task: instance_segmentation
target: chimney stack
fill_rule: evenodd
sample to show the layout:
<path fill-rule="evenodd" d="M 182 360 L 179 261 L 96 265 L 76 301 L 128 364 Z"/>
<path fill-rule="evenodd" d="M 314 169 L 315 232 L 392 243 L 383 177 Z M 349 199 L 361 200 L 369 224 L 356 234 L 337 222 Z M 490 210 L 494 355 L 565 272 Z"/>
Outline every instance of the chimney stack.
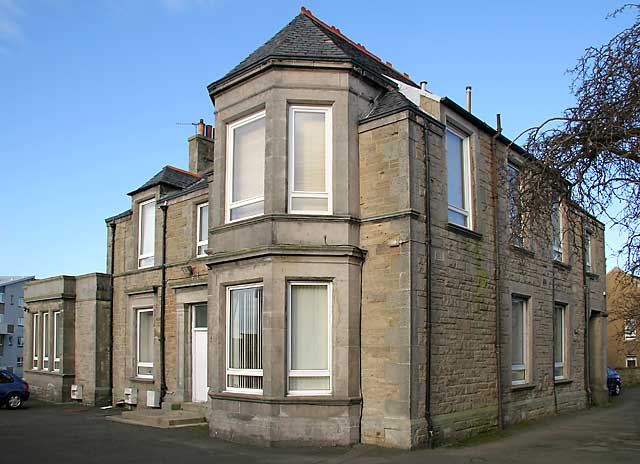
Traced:
<path fill-rule="evenodd" d="M 420 89 L 424 91 L 428 90 L 427 89 L 427 81 L 421 81 L 420 84 Z"/>
<path fill-rule="evenodd" d="M 211 172 L 213 168 L 214 141 L 213 136 L 214 130 L 212 125 L 205 124 L 204 120 L 200 119 L 197 125 L 196 135 L 191 136 L 188 140 L 189 150 L 189 171 L 201 175 Z"/>
<path fill-rule="evenodd" d="M 466 110 L 471 113 L 471 104 L 472 92 L 472 88 L 471 86 L 467 86 L 466 89 Z"/>

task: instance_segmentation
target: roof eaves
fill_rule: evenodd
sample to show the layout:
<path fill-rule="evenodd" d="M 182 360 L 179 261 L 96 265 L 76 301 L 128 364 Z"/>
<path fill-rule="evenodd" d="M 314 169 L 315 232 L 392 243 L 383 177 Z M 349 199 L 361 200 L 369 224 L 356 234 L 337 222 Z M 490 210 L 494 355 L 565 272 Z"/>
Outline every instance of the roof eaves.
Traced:
<path fill-rule="evenodd" d="M 207 189 L 209 184 L 203 179 L 196 182 L 190 186 L 184 189 L 177 192 L 172 192 L 164 196 L 159 199 L 160 202 L 165 201 L 171 200 L 200 190 Z"/>
<path fill-rule="evenodd" d="M 109 218 L 105 219 L 105 222 L 108 223 L 112 222 L 118 219 L 126 217 L 132 215 L 132 211 L 133 210 L 129 209 L 127 210 Z"/>

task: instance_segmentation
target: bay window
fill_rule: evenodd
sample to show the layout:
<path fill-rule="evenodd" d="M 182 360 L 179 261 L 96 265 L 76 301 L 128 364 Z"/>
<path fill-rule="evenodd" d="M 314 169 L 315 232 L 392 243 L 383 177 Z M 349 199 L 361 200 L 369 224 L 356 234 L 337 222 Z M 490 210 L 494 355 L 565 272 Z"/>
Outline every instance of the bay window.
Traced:
<path fill-rule="evenodd" d="M 458 131 L 447 127 L 446 135 L 447 177 L 448 207 L 448 222 L 472 229 L 471 206 L 471 178 L 469 144 L 469 137 Z"/>
<path fill-rule="evenodd" d="M 229 125 L 227 129 L 226 180 L 226 222 L 231 222 L 264 214 L 264 176 L 265 154 L 265 112 L 261 111 Z"/>
<path fill-rule="evenodd" d="M 155 201 L 154 199 L 140 203 L 139 208 L 138 255 L 138 268 L 150 267 L 154 265 L 155 228 Z"/>
<path fill-rule="evenodd" d="M 227 331 L 226 338 L 226 390 L 235 392 L 261 394 L 263 386 L 262 341 L 262 315 L 263 293 L 261 284 L 251 284 L 241 286 L 227 287 L 226 298 L 227 307 L 226 322 Z"/>
<path fill-rule="evenodd" d="M 288 319 L 288 394 L 329 394 L 331 390 L 331 298 L 332 288 L 330 283 L 322 282 L 289 282 Z"/>
<path fill-rule="evenodd" d="M 289 112 L 289 194 L 288 209 L 290 213 L 317 214 L 332 214 L 332 113 L 330 107 L 290 106 Z"/>
<path fill-rule="evenodd" d="M 136 374 L 138 378 L 153 378 L 153 354 L 154 316 L 152 308 L 145 308 L 136 310 L 137 331 L 136 356 L 137 367 Z"/>
<path fill-rule="evenodd" d="M 206 250 L 208 246 L 208 203 L 204 203 L 197 206 L 197 238 L 196 253 L 198 257 L 206 256 Z"/>
<path fill-rule="evenodd" d="M 566 378 L 566 343 L 565 326 L 566 308 L 564 305 L 556 304 L 554 308 L 554 376 L 555 380 L 561 380 Z"/>
<path fill-rule="evenodd" d="M 528 345 L 527 316 L 527 300 L 520 297 L 512 297 L 512 330 L 511 334 L 512 342 L 512 384 L 516 385 L 521 384 L 526 384 L 528 375 L 527 369 Z"/>

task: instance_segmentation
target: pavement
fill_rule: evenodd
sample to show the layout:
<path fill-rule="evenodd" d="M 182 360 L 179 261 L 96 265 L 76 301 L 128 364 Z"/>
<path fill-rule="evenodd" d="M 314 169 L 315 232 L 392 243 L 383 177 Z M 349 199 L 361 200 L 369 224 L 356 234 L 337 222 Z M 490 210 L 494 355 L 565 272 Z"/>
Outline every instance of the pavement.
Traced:
<path fill-rule="evenodd" d="M 375 464 L 408 463 L 516 463 L 521 464 L 546 462 L 579 463 L 640 463 L 640 388 L 629 388 L 619 397 L 615 397 L 609 406 L 545 418 L 534 422 L 521 424 L 505 431 L 476 438 L 460 445 L 438 448 L 434 450 L 401 451 L 361 445 L 335 448 L 267 448 L 235 444 L 209 438 L 207 426 L 178 429 L 157 429 L 107 421 L 105 416 L 117 414 L 117 410 L 104 410 L 73 405 L 53 405 L 35 401 L 27 401 L 24 408 L 16 411 L 0 409 L 0 463 L 103 463 L 116 464 L 137 463 L 171 464 L 204 463 L 281 463 L 322 464 L 359 463 Z"/>

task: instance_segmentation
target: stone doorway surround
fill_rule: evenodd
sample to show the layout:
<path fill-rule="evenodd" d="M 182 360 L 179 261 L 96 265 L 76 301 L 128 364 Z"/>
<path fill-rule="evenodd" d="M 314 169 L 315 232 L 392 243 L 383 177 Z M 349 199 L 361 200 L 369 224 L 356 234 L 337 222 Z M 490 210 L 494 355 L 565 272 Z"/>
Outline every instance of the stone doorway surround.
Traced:
<path fill-rule="evenodd" d="M 191 402 L 192 398 L 192 347 L 191 338 L 192 320 L 191 322 L 192 313 L 191 309 L 194 304 L 201 303 L 207 304 L 207 280 L 172 285 L 175 294 L 176 308 L 176 377 L 176 388 L 171 400 L 175 402 Z"/>

